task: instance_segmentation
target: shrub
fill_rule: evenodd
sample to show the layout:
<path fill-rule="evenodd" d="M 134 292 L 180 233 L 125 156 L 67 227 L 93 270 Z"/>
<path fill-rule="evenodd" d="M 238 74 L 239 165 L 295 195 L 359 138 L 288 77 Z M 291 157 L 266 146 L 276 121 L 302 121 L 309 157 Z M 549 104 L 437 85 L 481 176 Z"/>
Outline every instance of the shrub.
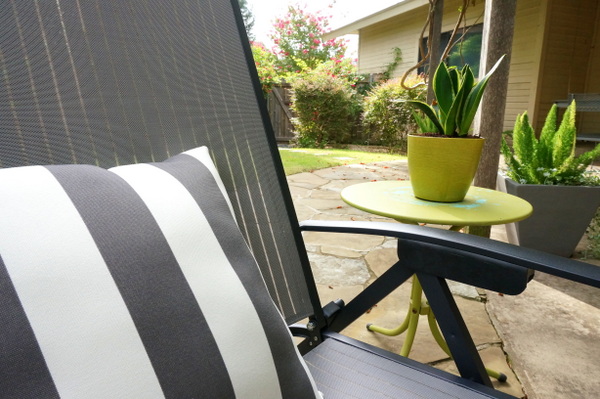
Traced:
<path fill-rule="evenodd" d="M 266 95 L 271 92 L 274 84 L 279 80 L 274 65 L 276 59 L 275 55 L 268 51 L 262 43 L 256 42 L 252 42 L 251 47 L 255 63 L 264 94 Z"/>
<path fill-rule="evenodd" d="M 419 88 L 408 90 L 401 86 L 400 79 L 393 79 L 374 87 L 368 94 L 363 103 L 363 113 L 362 124 L 367 144 L 380 145 L 403 150 L 406 150 L 406 134 L 417 132 L 417 126 L 412 115 L 413 110 L 411 106 L 402 100 L 413 99 L 423 99 L 426 95 L 426 86 L 420 86 Z M 417 82 L 406 82 L 413 87 Z"/>
<path fill-rule="evenodd" d="M 295 128 L 295 144 L 304 147 L 312 147 L 321 148 L 329 144 L 337 144 L 344 143 L 350 135 L 358 114 L 359 106 L 357 97 L 348 80 L 317 71 L 312 71 L 299 76 L 291 82 L 292 88 L 291 107 L 296 116 L 292 121 Z"/>

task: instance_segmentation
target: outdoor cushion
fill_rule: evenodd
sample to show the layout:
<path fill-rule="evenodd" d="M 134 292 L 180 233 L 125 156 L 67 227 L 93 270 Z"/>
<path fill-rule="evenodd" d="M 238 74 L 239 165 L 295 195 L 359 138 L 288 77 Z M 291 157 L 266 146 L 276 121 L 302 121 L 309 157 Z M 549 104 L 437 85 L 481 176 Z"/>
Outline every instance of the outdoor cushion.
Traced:
<path fill-rule="evenodd" d="M 27 166 L 0 170 L 0 365 L 3 397 L 34 398 L 66 397 L 79 398 L 196 398 L 201 397 L 302 398 L 317 397 L 316 388 L 283 320 L 268 293 L 257 266 L 237 226 L 225 192 L 205 146 L 157 163 L 121 166 L 108 170 L 89 165 Z"/>

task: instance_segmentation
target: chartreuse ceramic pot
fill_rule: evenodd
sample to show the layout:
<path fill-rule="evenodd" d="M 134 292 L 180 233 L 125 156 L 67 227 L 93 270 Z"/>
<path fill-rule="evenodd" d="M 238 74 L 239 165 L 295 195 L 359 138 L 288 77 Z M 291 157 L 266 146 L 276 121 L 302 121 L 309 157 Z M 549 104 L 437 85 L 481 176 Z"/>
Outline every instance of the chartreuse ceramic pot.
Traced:
<path fill-rule="evenodd" d="M 485 139 L 477 137 L 463 137 L 459 138 L 436 136 L 428 136 L 408 135 L 408 165 L 411 183 L 415 197 L 429 201 L 444 202 L 459 202 L 463 200 L 472 182 L 477 170 Z"/>

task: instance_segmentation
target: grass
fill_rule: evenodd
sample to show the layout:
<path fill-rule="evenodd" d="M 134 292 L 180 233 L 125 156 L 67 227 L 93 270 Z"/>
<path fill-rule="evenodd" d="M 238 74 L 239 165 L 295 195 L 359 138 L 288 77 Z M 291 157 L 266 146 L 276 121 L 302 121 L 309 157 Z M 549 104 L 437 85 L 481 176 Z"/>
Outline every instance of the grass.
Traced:
<path fill-rule="evenodd" d="M 397 160 L 405 157 L 395 154 L 366 152 L 353 150 L 331 149 L 314 149 L 292 148 L 280 148 L 280 153 L 283 163 L 286 175 L 289 175 L 304 172 L 310 172 L 319 169 L 348 164 L 372 163 Z"/>

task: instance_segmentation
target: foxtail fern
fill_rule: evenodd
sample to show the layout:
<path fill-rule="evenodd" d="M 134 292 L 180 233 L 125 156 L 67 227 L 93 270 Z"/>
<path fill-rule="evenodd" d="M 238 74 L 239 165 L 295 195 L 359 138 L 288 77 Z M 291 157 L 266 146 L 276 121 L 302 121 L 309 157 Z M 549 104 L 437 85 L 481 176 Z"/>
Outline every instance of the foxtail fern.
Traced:
<path fill-rule="evenodd" d="M 560 125 L 557 130 L 557 106 L 553 105 L 547 117 L 538 140 L 525 112 L 517 117 L 513 133 L 513 148 L 511 149 L 503 136 L 501 149 L 508 167 L 508 177 L 522 184 L 573 185 L 584 185 L 597 183 L 598 179 L 595 180 L 586 175 L 586 169 L 600 154 L 600 143 L 594 149 L 575 157 L 576 131 L 575 119 L 576 105 L 574 100 L 567 108 Z"/>

